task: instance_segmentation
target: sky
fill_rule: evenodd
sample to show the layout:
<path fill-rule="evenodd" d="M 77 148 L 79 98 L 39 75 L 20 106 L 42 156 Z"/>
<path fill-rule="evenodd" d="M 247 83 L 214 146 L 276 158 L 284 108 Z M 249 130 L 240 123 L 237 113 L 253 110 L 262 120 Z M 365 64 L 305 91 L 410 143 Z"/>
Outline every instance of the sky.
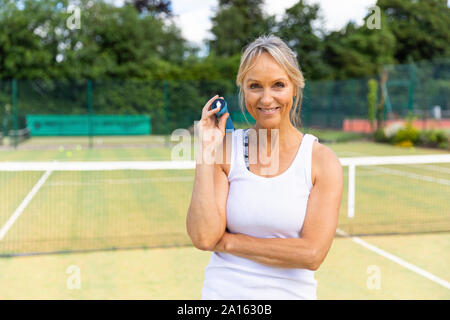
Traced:
<path fill-rule="evenodd" d="M 209 31 L 211 28 L 211 19 L 218 5 L 218 0 L 172 0 L 172 8 L 175 16 L 174 20 L 181 30 L 184 38 L 204 48 L 204 40 L 213 38 Z M 328 31 L 337 30 L 344 26 L 348 21 L 352 20 L 357 24 L 361 24 L 365 15 L 369 12 L 368 8 L 376 4 L 376 0 L 304 0 L 309 4 L 319 4 L 324 20 L 324 29 Z M 265 0 L 264 11 L 268 14 L 280 16 L 284 13 L 284 10 L 294 5 L 299 0 Z M 115 4 L 119 5 L 123 4 L 123 0 L 110 0 Z"/>
<path fill-rule="evenodd" d="M 211 23 L 210 19 L 214 14 L 214 10 L 217 8 L 218 0 L 172 0 L 172 8 L 176 16 L 175 20 L 181 29 L 183 34 L 184 38 L 199 45 L 206 39 L 212 37 L 209 31 L 211 28 Z M 325 21 L 324 29 L 328 31 L 333 30 L 337 30 L 344 26 L 348 21 L 352 20 L 359 24 L 363 22 L 362 18 L 369 12 L 368 8 L 376 4 L 376 0 L 305 0 L 309 4 L 317 3 L 320 5 Z M 266 13 L 271 14 L 282 15 L 286 9 L 294 5 L 299 0 L 265 0 L 265 4 L 264 9 Z"/>

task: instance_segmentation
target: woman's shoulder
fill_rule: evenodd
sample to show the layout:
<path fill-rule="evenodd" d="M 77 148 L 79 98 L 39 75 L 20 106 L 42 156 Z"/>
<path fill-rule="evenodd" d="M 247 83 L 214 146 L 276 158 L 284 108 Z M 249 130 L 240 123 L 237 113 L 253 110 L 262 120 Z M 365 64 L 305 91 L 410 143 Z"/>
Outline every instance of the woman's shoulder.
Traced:
<path fill-rule="evenodd" d="M 314 186 L 316 179 L 324 178 L 328 175 L 334 173 L 342 172 L 342 167 L 339 159 L 332 149 L 322 144 L 317 140 L 313 142 L 312 153 L 312 159 L 311 172 L 312 182 Z"/>

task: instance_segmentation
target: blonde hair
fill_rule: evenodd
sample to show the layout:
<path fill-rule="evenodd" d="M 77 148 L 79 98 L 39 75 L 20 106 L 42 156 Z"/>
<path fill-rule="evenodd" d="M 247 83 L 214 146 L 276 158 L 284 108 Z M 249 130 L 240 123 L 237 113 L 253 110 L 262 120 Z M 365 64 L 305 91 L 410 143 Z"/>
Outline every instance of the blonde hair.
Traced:
<path fill-rule="evenodd" d="M 258 57 L 265 52 L 271 55 L 286 72 L 296 87 L 296 97 L 290 112 L 290 120 L 294 127 L 299 127 L 301 123 L 300 119 L 296 116 L 297 110 L 301 108 L 302 95 L 305 84 L 304 78 L 299 66 L 295 53 L 287 46 L 285 42 L 278 37 L 273 35 L 265 35 L 259 37 L 247 46 L 241 58 L 240 64 L 236 80 L 236 84 L 239 88 L 239 94 L 240 108 L 248 124 L 248 121 L 245 115 L 245 98 L 243 92 L 243 81 L 248 71 L 255 65 L 256 59 Z"/>

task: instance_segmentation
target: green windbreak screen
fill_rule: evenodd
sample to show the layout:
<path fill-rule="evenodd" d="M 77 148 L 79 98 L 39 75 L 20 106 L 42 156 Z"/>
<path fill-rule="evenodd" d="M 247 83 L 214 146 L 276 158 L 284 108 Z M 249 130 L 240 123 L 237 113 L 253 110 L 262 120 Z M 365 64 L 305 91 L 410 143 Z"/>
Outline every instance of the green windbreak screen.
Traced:
<path fill-rule="evenodd" d="M 77 136 L 100 135 L 144 135 L 151 134 L 151 125 L 150 116 L 142 115 L 52 115 L 27 115 L 26 120 L 31 136 Z"/>

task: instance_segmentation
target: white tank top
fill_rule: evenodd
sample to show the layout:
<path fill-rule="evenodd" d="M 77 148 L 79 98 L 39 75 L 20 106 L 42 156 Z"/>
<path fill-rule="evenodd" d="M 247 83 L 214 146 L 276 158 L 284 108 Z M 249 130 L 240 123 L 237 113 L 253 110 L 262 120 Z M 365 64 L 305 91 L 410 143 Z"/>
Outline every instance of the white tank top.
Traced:
<path fill-rule="evenodd" d="M 268 178 L 257 175 L 247 169 L 244 161 L 243 128 L 233 131 L 230 170 L 228 175 L 229 189 L 226 210 L 228 231 L 232 233 L 239 233 L 260 238 L 299 238 L 304 222 L 309 194 L 312 187 L 311 172 L 312 146 L 316 137 L 308 134 L 304 135 L 301 144 L 294 160 L 289 168 L 278 176 Z M 314 271 L 296 268 L 280 268 L 261 264 L 249 259 L 239 257 L 232 254 L 213 252 L 208 265 L 205 270 L 205 277 L 202 290 L 202 299 L 235 299 L 239 300 L 250 299 L 272 300 L 279 299 L 316 299 L 316 293 L 317 283 L 314 277 Z"/>

